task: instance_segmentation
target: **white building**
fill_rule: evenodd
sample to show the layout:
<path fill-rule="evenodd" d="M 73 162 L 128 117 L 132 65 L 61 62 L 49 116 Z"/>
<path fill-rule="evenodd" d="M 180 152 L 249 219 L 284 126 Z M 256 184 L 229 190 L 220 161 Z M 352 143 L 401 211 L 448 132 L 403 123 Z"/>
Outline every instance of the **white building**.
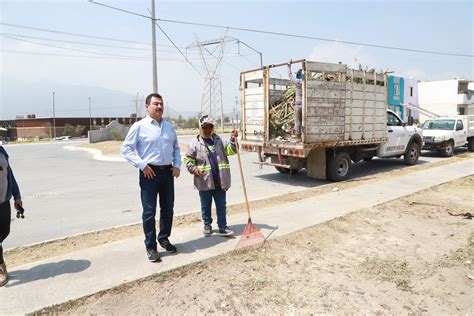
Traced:
<path fill-rule="evenodd" d="M 403 104 L 411 106 L 417 108 L 419 104 L 418 91 L 418 81 L 414 79 L 410 78 L 404 78 L 404 99 Z M 415 109 L 406 109 L 403 112 L 402 118 L 405 122 L 408 118 L 410 113 L 414 120 L 419 120 L 419 112 Z"/>
<path fill-rule="evenodd" d="M 439 81 L 419 82 L 418 85 L 418 99 L 420 108 L 427 110 L 441 116 L 464 115 L 474 115 L 474 81 L 471 80 L 455 79 Z M 422 122 L 428 118 L 427 116 L 420 112 L 420 121 Z"/>

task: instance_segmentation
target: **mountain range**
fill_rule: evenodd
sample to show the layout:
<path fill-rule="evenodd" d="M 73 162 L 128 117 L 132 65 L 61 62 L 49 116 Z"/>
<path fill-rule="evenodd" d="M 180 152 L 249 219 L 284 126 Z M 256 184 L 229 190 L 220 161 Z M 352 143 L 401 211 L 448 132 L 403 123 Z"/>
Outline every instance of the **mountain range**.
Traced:
<path fill-rule="evenodd" d="M 52 82 L 32 82 L 10 79 L 6 80 L 3 76 L 0 86 L 0 119 L 12 119 L 18 116 L 26 116 L 28 114 L 34 114 L 38 117 L 49 117 L 53 116 L 53 91 L 54 93 L 54 105 L 56 117 L 89 117 L 89 97 L 91 97 L 91 115 L 94 117 L 127 117 L 136 112 L 136 106 L 138 103 L 138 115 L 141 116 L 145 114 L 145 95 L 139 95 L 137 100 L 137 96 L 126 92 L 112 90 L 100 87 L 88 86 L 81 86 L 65 84 L 60 84 Z M 180 115 L 185 119 L 198 115 L 199 111 L 180 111 L 171 107 L 166 103 L 165 110 L 165 116 L 176 118 Z M 200 109 L 200 104 L 196 104 L 195 108 Z"/>

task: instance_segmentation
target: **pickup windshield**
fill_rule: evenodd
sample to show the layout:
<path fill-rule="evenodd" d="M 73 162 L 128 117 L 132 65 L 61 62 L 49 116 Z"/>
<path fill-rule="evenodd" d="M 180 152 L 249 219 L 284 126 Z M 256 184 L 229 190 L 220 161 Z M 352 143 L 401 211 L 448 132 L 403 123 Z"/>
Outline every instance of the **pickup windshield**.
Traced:
<path fill-rule="evenodd" d="M 422 129 L 427 130 L 453 130 L 455 125 L 455 120 L 426 120 L 422 126 Z"/>

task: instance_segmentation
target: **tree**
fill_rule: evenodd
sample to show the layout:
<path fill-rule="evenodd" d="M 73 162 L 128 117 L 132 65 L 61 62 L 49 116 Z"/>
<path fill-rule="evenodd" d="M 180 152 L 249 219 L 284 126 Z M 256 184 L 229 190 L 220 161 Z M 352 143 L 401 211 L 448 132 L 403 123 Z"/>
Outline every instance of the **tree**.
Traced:
<path fill-rule="evenodd" d="M 77 125 L 74 130 L 74 136 L 81 136 L 85 128 L 85 126 L 81 125 Z"/>
<path fill-rule="evenodd" d="M 196 117 L 192 117 L 194 118 L 188 118 L 190 119 L 186 120 L 184 127 L 187 128 L 198 128 L 199 126 L 198 122 L 198 118 Z"/>
<path fill-rule="evenodd" d="M 119 140 L 123 139 L 121 133 L 115 130 L 111 132 L 112 136 L 113 139 L 115 140 Z"/>
<path fill-rule="evenodd" d="M 43 129 L 44 128 L 45 133 L 46 133 L 48 138 L 52 138 L 52 124 L 49 122 L 48 122 L 44 125 Z"/>
<path fill-rule="evenodd" d="M 74 127 L 70 124 L 65 124 L 63 131 L 63 134 L 66 136 L 73 136 L 74 132 Z"/>

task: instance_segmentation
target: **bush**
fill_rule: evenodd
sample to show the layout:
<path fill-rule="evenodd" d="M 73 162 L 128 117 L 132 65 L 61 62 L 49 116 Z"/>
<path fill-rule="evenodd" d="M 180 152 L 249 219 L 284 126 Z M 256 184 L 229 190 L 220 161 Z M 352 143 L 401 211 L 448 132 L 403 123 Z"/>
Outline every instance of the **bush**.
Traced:
<path fill-rule="evenodd" d="M 112 138 L 115 140 L 120 140 L 122 137 L 121 133 L 117 131 L 115 131 L 115 130 L 111 132 Z"/>

